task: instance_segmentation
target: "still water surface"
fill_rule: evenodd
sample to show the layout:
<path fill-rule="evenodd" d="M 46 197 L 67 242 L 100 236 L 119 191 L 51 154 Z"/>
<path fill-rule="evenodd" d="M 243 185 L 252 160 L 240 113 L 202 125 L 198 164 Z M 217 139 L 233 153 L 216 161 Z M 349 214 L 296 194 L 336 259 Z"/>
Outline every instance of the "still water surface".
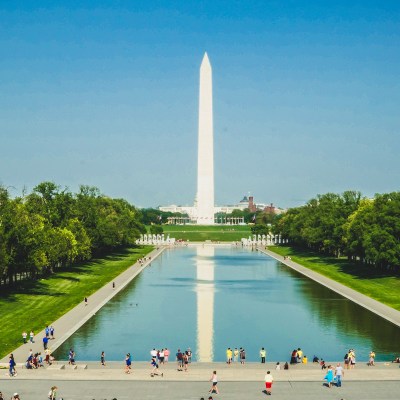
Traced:
<path fill-rule="evenodd" d="M 148 360 L 150 349 L 170 348 L 172 355 L 179 349 L 191 348 L 196 361 L 224 361 L 226 347 L 245 347 L 248 361 L 259 361 L 259 348 L 266 347 L 268 360 L 287 361 L 293 348 L 301 347 L 309 359 L 316 355 L 327 360 L 342 360 L 349 347 L 356 350 L 357 361 L 367 361 L 369 351 L 373 349 L 377 354 L 377 361 L 390 360 L 399 349 L 400 335 L 399 328 L 332 291 L 314 282 L 264 254 L 241 248 L 201 246 L 167 250 L 139 275 L 127 288 L 117 295 L 60 347 L 55 353 L 57 359 L 67 359 L 69 347 L 74 349 L 77 360 L 99 360 L 101 351 L 105 351 L 107 360 L 123 360 L 125 353 L 130 352 L 135 360 Z"/>

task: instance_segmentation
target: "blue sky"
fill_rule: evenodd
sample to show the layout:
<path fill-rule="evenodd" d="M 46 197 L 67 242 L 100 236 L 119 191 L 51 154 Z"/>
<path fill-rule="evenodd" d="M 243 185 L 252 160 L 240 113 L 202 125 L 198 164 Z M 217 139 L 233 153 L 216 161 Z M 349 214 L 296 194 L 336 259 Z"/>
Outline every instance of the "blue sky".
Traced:
<path fill-rule="evenodd" d="M 366 195 L 399 190 L 400 105 L 400 1 L 150 1 L 25 1 L 0 1 L 0 183 L 11 188 L 11 195 L 20 195 L 24 186 L 30 190 L 41 181 L 51 180 L 74 191 L 81 184 L 95 185 L 111 197 L 122 197 L 139 206 L 157 206 L 161 204 L 192 204 L 196 190 L 198 90 L 199 70 L 204 51 L 208 52 L 213 69 L 216 204 L 232 204 L 249 191 L 259 202 L 270 202 L 283 207 L 300 205 L 317 194 L 355 189 Z"/>

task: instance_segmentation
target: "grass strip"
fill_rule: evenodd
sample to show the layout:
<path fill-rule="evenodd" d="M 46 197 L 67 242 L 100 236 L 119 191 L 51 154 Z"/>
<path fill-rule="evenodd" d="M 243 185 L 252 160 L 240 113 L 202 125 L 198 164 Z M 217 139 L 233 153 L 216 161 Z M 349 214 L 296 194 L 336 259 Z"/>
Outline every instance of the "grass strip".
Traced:
<path fill-rule="evenodd" d="M 292 260 L 305 267 L 353 289 L 395 309 L 400 311 L 400 278 L 392 275 L 385 271 L 374 267 L 348 261 L 347 258 L 337 258 L 323 255 L 310 251 L 288 246 L 270 246 L 268 249 L 282 256 L 290 256 Z"/>
<path fill-rule="evenodd" d="M 0 295 L 0 359 L 22 344 L 22 334 L 24 330 L 29 334 L 31 328 L 35 333 L 42 330 L 81 302 L 85 296 L 89 296 L 123 272 L 132 265 L 140 258 L 151 251 L 154 247 L 148 246 L 124 249 L 104 257 L 70 267 L 61 269 L 47 278 L 36 281 L 22 281 L 14 288 L 7 290 L 3 289 Z"/>
<path fill-rule="evenodd" d="M 239 241 L 243 238 L 248 238 L 251 233 L 251 227 L 246 225 L 223 225 L 225 226 L 217 225 L 207 226 L 185 225 L 162 225 L 165 237 L 169 234 L 171 238 L 174 238 L 178 240 L 201 241 L 212 240 L 210 241 L 228 242 Z M 149 233 L 150 227 L 147 227 Z"/>

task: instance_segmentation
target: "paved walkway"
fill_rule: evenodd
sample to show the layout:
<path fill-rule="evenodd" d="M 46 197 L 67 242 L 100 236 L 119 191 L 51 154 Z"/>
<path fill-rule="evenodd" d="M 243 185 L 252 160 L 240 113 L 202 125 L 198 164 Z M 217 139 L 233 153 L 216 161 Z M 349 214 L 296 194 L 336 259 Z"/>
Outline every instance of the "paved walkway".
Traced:
<path fill-rule="evenodd" d="M 266 254 L 271 257 L 272 257 L 309 278 L 325 286 L 334 291 L 387 320 L 400 327 L 400 312 L 352 289 L 344 285 L 311 270 L 293 261 L 287 259 L 269 250 L 258 247 L 258 251 Z"/>
<path fill-rule="evenodd" d="M 266 370 L 270 370 L 274 377 L 273 398 L 285 400 L 296 398 L 297 400 L 338 399 L 366 400 L 371 399 L 392 400 L 399 398 L 400 384 L 400 369 L 398 364 L 379 363 L 374 367 L 368 367 L 364 364 L 358 364 L 354 370 L 346 370 L 342 388 L 334 387 L 330 389 L 324 386 L 323 378 L 325 374 L 317 364 L 291 366 L 289 371 L 276 371 L 274 363 L 261 364 L 257 363 L 249 363 L 243 366 L 239 364 L 229 366 L 224 363 L 192 363 L 188 372 L 177 372 L 175 362 L 159 368 L 165 375 L 150 378 L 150 365 L 146 363 L 134 363 L 132 372 L 129 376 L 123 372 L 123 362 L 109 364 L 105 367 L 100 367 L 99 363 L 90 363 L 87 369 L 62 369 L 18 370 L 18 376 L 14 378 L 7 377 L 4 369 L 0 376 L 0 390 L 9 398 L 15 391 L 21 395 L 21 400 L 43 400 L 51 386 L 55 385 L 59 386 L 59 396 L 68 399 L 98 399 L 102 400 L 142 398 L 149 399 L 193 399 L 208 398 L 211 372 L 215 369 L 218 373 L 220 394 L 214 395 L 214 399 L 259 399 L 265 397 L 263 380 Z"/>
<path fill-rule="evenodd" d="M 151 257 L 151 261 L 146 261 L 142 266 L 138 261 L 114 279 L 115 285 L 114 290 L 111 283 L 108 283 L 88 298 L 88 304 L 85 306 L 84 302 L 78 305 L 51 324 L 55 329 L 55 340 L 49 340 L 49 348 L 53 351 L 57 348 L 96 313 L 101 308 L 113 297 L 122 290 L 145 268 L 157 257 L 161 254 L 166 247 L 159 247 L 146 255 L 147 258 Z M 35 343 L 31 343 L 23 344 L 18 348 L 13 351 L 16 362 L 23 362 L 27 359 L 30 348 L 34 353 L 43 351 L 43 344 L 42 340 L 45 335 L 45 330 L 35 334 Z M 8 362 L 8 356 L 5 356 L 0 363 Z M 82 292 L 82 301 L 85 296 Z"/>

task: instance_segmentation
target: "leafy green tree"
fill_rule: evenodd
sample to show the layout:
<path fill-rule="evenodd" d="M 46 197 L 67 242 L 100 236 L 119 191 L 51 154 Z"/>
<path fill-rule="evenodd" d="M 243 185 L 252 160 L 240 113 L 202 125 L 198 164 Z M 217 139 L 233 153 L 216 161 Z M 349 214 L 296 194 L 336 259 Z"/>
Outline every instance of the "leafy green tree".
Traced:
<path fill-rule="evenodd" d="M 270 232 L 270 227 L 264 224 L 257 224 L 253 226 L 252 225 L 251 230 L 252 234 L 263 235 L 268 235 Z"/>
<path fill-rule="evenodd" d="M 150 228 L 150 233 L 153 234 L 161 234 L 163 233 L 163 229 L 162 226 L 158 225 L 151 225 Z"/>

